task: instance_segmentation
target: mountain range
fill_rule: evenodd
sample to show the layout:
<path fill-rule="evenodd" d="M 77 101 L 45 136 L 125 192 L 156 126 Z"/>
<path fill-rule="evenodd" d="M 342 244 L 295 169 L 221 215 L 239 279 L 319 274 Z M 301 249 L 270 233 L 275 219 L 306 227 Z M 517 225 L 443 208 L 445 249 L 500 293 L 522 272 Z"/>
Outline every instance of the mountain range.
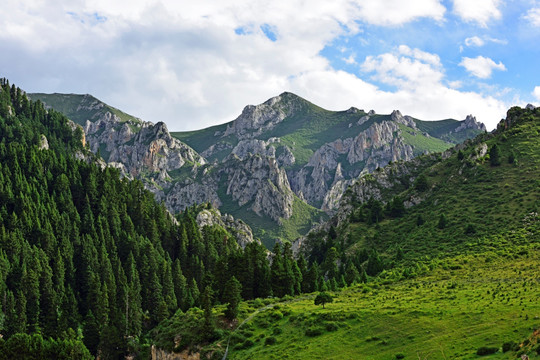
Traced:
<path fill-rule="evenodd" d="M 306 233 L 316 223 L 325 219 L 334 212 L 345 190 L 357 177 L 383 167 L 389 163 L 409 160 L 419 155 L 447 149 L 486 130 L 471 114 L 461 121 L 449 119 L 437 121 L 424 121 L 403 115 L 397 110 L 388 115 L 377 114 L 372 110 L 367 112 L 353 107 L 344 111 L 327 111 L 292 93 L 284 93 L 256 106 L 248 105 L 234 121 L 197 131 L 170 133 L 164 123 L 153 124 L 129 115 L 104 103 L 90 95 L 33 93 L 27 96 L 61 112 L 83 128 L 86 142 L 91 150 L 112 166 L 119 168 L 126 177 L 140 179 L 173 214 L 193 204 L 209 203 L 226 213 L 243 220 L 253 228 L 255 234 L 270 248 L 277 238 L 291 241 Z"/>
<path fill-rule="evenodd" d="M 540 234 L 540 107 L 513 107 L 490 134 L 470 117 L 464 121 L 422 122 L 399 114 L 381 115 L 354 109 L 341 112 L 329 112 L 287 93 L 258 106 L 248 106 L 236 121 L 210 129 L 171 135 L 163 123 L 153 124 L 129 116 L 88 95 L 42 95 L 49 108 L 40 101 L 29 101 L 23 91 L 0 78 L 0 335 L 0 360 L 16 358 L 101 359 L 226 359 L 319 358 L 411 359 L 540 358 L 539 292 Z M 188 184 L 195 189 L 206 181 L 216 181 L 222 211 L 246 201 L 240 215 L 253 225 L 256 234 L 272 233 L 266 239 L 285 238 L 270 227 L 257 226 L 264 220 L 284 232 L 288 226 L 301 236 L 293 243 L 276 241 L 271 252 L 255 239 L 248 224 L 221 212 L 208 202 L 177 211 L 165 202 L 155 202 L 155 193 L 164 201 L 173 189 Z M 312 202 L 293 185 L 303 170 L 310 184 L 314 168 L 327 169 L 331 158 L 337 164 L 327 183 L 332 190 L 338 167 L 349 186 L 338 194 L 331 207 Z M 293 197 L 292 215 L 273 220 L 259 204 L 277 209 L 288 193 Z M 357 139 L 373 145 L 393 126 L 392 142 L 358 152 Z M 383 159 L 386 149 L 412 149 L 411 160 Z M 362 171 L 355 168 L 354 155 L 365 155 Z M 459 142 L 462 131 L 476 131 L 477 136 Z M 433 144 L 445 143 L 444 149 L 432 153 Z M 313 217 L 328 217 L 311 227 Z M 296 126 L 294 131 L 277 131 L 284 126 Z M 53 109 L 62 107 L 71 120 Z M 213 146 L 223 153 L 204 153 Z M 331 124 L 343 127 L 333 133 Z M 310 226 L 299 227 L 299 218 Z"/>

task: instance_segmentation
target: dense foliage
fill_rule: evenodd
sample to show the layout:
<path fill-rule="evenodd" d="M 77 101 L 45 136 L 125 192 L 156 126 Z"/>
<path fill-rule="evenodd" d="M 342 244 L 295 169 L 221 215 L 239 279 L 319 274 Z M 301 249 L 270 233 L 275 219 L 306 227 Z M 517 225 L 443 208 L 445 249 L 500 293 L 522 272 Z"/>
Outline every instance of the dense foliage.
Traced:
<path fill-rule="evenodd" d="M 293 257 L 290 245 L 276 249 L 276 260 L 270 269 L 266 248 L 254 241 L 241 250 L 234 238 L 224 229 L 218 226 L 199 228 L 196 221 L 197 213 L 209 205 L 193 207 L 173 218 L 162 205 L 156 203 L 151 193 L 144 189 L 142 183 L 121 178 L 118 170 L 110 167 L 99 168 L 96 157 L 84 148 L 82 130 L 57 111 L 45 109 L 41 102 L 30 102 L 22 91 L 2 79 L 0 94 L 0 298 L 0 332 L 8 341 L 17 334 L 38 334 L 61 341 L 83 341 L 92 354 L 101 353 L 102 358 L 115 358 L 137 350 L 140 335 L 179 310 L 185 311 L 192 307 L 211 307 L 215 304 L 229 303 L 228 318 L 236 314 L 240 294 L 245 299 L 299 294 L 302 290 L 302 273 Z M 322 281 L 318 275 L 311 282 Z"/>

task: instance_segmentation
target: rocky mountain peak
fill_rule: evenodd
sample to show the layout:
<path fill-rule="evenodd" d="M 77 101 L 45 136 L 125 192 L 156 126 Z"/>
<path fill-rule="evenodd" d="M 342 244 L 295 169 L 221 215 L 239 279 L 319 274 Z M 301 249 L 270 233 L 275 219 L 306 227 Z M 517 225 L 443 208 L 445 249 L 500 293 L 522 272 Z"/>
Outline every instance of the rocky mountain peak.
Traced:
<path fill-rule="evenodd" d="M 394 110 L 391 114 L 391 119 L 396 122 L 410 127 L 416 129 L 416 124 L 412 118 L 413 117 L 407 116 L 403 116 L 399 110 Z"/>
<path fill-rule="evenodd" d="M 287 117 L 291 115 L 296 111 L 302 107 L 303 103 L 307 103 L 307 101 L 291 93 L 285 92 L 280 95 L 272 98 L 261 104 L 257 105 L 249 105 L 244 108 L 240 116 L 232 122 L 228 124 L 226 129 L 221 136 L 225 137 L 231 135 L 235 135 L 239 140 L 252 139 L 273 128 Z"/>
<path fill-rule="evenodd" d="M 461 125 L 454 130 L 456 133 L 464 130 L 469 129 L 479 130 L 486 131 L 486 126 L 482 123 L 477 121 L 476 119 L 477 118 L 472 115 L 468 115 Z"/>

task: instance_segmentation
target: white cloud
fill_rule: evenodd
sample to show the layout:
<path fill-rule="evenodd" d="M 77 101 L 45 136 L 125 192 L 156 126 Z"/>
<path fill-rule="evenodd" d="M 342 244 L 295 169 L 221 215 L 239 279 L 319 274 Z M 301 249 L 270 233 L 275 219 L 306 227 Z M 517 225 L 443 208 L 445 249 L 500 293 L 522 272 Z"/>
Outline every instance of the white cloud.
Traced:
<path fill-rule="evenodd" d="M 533 93 L 532 93 L 539 102 L 540 100 L 540 86 L 536 86 L 534 89 Z"/>
<path fill-rule="evenodd" d="M 342 58 L 342 59 L 346 64 L 351 65 L 355 64 L 357 63 L 354 55 L 351 55 L 346 58 Z"/>
<path fill-rule="evenodd" d="M 483 40 L 477 36 L 473 36 L 465 39 L 465 45 L 469 47 L 475 46 L 476 47 L 480 47 L 484 45 L 485 44 L 484 40 Z"/>
<path fill-rule="evenodd" d="M 394 109 L 400 109 L 402 113 L 408 114 L 423 119 L 432 119 L 451 118 L 462 119 L 468 114 L 472 113 L 489 128 L 494 128 L 508 106 L 491 96 L 472 92 L 463 92 L 456 89 L 462 85 L 460 81 L 450 81 L 445 86 L 445 71 L 438 56 L 402 45 L 393 52 L 374 56 L 368 56 L 361 67 L 363 71 L 374 73 L 373 79 L 382 83 L 396 87 L 397 91 L 393 92 L 370 88 L 359 79 L 350 79 L 345 86 L 363 100 L 359 107 L 369 105 L 380 113 L 388 113 Z"/>
<path fill-rule="evenodd" d="M 506 71 L 506 67 L 502 62 L 496 63 L 491 59 L 483 56 L 479 56 L 475 58 L 463 57 L 459 65 L 464 67 L 470 74 L 474 76 L 482 79 L 486 79 L 490 78 L 493 71 L 494 70 Z"/>
<path fill-rule="evenodd" d="M 502 14 L 499 8 L 501 4 L 501 0 L 453 0 L 453 11 L 464 20 L 468 22 L 475 22 L 482 27 L 487 27 L 488 22 L 501 18 Z"/>
<path fill-rule="evenodd" d="M 503 39 L 499 39 L 486 36 L 484 36 L 481 38 L 477 36 L 474 36 L 466 38 L 464 42 L 467 47 L 481 47 L 487 44 L 488 43 L 495 43 L 501 45 L 507 45 L 508 41 Z M 461 46 L 461 51 L 462 53 L 463 49 Z"/>
<path fill-rule="evenodd" d="M 529 21 L 532 25 L 536 27 L 540 27 L 540 8 L 533 8 L 529 10 L 528 10 L 526 15 L 523 16 L 525 19 Z"/>
<path fill-rule="evenodd" d="M 309 2 L 298 0 L 208 0 L 200 2 L 187 1 L 77 0 L 70 2 L 58 0 L 4 0 L 0 10 L 0 41 L 2 48 L 0 67 L 11 81 L 29 91 L 90 93 L 116 107 L 149 121 L 166 121 L 170 130 L 198 129 L 234 119 L 246 104 L 257 104 L 286 90 L 294 92 L 319 105 L 336 111 L 354 106 L 390 113 L 394 108 L 423 119 L 462 118 L 472 112 L 489 126 L 490 120 L 501 118 L 507 106 L 498 100 L 478 93 L 458 91 L 459 82 L 446 82 L 444 69 L 438 55 L 403 46 L 390 53 L 367 57 L 361 67 L 378 82 L 397 87 L 395 91 L 384 91 L 367 80 L 346 72 L 334 70 L 320 52 L 337 37 L 360 33 L 359 22 L 388 26 L 397 26 L 422 18 L 444 21 L 445 9 L 440 0 L 413 0 L 406 2 L 399 0 L 365 0 L 360 3 L 354 0 L 313 0 Z M 268 38 L 262 29 L 270 29 L 276 36 L 276 42 Z M 347 57 L 345 62 L 362 61 L 357 57 Z M 376 39 L 356 39 L 366 45 Z"/>
<path fill-rule="evenodd" d="M 396 86 L 397 88 L 411 90 L 418 89 L 424 87 L 430 87 L 440 82 L 444 75 L 442 71 L 442 66 L 440 62 L 440 58 L 436 55 L 425 52 L 418 49 L 412 49 L 404 45 L 398 47 L 397 51 L 376 56 L 368 56 L 361 66 L 361 70 L 368 73 L 375 72 L 373 79 L 388 85 Z"/>
<path fill-rule="evenodd" d="M 323 48 L 338 36 L 360 33 L 359 22 L 371 23 L 383 26 L 395 26 L 421 18 L 429 18 L 442 22 L 445 9 L 438 0 L 412 0 L 406 3 L 399 0 L 387 0 L 383 6 L 379 0 L 367 0 L 360 3 L 354 0 L 313 0 L 309 2 L 300 0 L 210 0 L 195 2 L 187 0 L 175 1 L 122 0 L 112 2 L 105 0 L 44 1 L 40 0 L 4 0 L 0 9 L 0 40 L 3 48 L 0 67 L 10 79 L 29 91 L 90 93 L 115 106 L 149 121 L 167 121 L 171 130 L 200 128 L 233 119 L 245 104 L 260 102 L 283 91 L 293 79 L 305 74 L 329 71 L 329 61 L 319 54 Z M 277 41 L 270 40 L 262 29 L 271 29 Z M 352 64 L 354 57 L 343 59 Z"/>
<path fill-rule="evenodd" d="M 423 17 L 431 18 L 437 21 L 442 21 L 446 10 L 439 0 L 411 0 L 407 1 L 397 0 L 388 0 L 384 1 L 376 0 L 365 0 L 357 3 L 360 10 L 361 20 L 376 25 L 398 25 L 416 20 Z"/>

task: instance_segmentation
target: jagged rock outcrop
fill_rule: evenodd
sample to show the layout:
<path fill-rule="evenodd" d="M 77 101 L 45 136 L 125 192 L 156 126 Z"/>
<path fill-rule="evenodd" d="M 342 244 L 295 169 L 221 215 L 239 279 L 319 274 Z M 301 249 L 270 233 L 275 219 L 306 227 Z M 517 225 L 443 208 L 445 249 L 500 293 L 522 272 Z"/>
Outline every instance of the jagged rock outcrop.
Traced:
<path fill-rule="evenodd" d="M 453 131 L 457 133 L 467 129 L 472 129 L 486 131 L 486 126 L 482 123 L 477 121 L 475 116 L 469 115 L 468 115 L 462 124 Z"/>
<path fill-rule="evenodd" d="M 84 128 L 86 138 L 91 150 L 97 154 L 98 150 L 108 162 L 122 163 L 130 175 L 137 177 L 141 172 L 158 173 L 155 177 L 160 184 L 167 180 L 166 172 L 172 170 L 180 168 L 187 162 L 191 164 L 205 164 L 206 160 L 185 144 L 174 138 L 169 133 L 165 124 L 161 122 L 156 124 L 145 122 L 141 123 L 139 128 L 120 120 L 116 115 L 108 112 L 104 116 L 93 122 L 87 121 Z"/>
<path fill-rule="evenodd" d="M 351 179 L 363 173 L 372 171 L 379 167 L 383 167 L 392 161 L 413 159 L 413 149 L 410 145 L 406 144 L 400 135 L 401 131 L 396 122 L 385 121 L 380 123 L 375 123 L 365 130 L 361 132 L 354 138 L 339 139 L 333 142 L 325 144 L 314 153 L 307 165 L 303 168 L 293 177 L 292 186 L 295 193 L 302 193 L 308 203 L 316 206 L 322 201 L 322 210 L 331 210 L 338 196 L 339 189 L 343 189 L 349 184 L 345 182 L 336 183 L 344 178 Z M 345 154 L 350 171 L 345 175 L 339 160 Z M 406 119 L 400 115 L 402 119 Z"/>
<path fill-rule="evenodd" d="M 254 241 L 252 230 L 247 224 L 240 220 L 235 219 L 229 214 L 222 215 L 216 208 L 210 210 L 206 209 L 198 213 L 196 219 L 198 225 L 201 229 L 207 226 L 219 225 L 225 229 L 235 237 L 239 245 L 243 248 L 248 244 Z"/>
<path fill-rule="evenodd" d="M 250 204 L 250 209 L 260 216 L 266 215 L 278 223 L 282 218 L 287 219 L 292 215 L 292 208 L 294 197 L 285 170 L 280 169 L 275 158 L 260 155 L 256 155 L 249 155 L 246 159 L 242 160 L 234 155 L 226 162 L 227 166 L 223 170 L 227 177 L 227 195 L 230 195 L 233 201 L 237 202 L 239 206 Z"/>
<path fill-rule="evenodd" d="M 275 157 L 276 153 L 275 147 L 270 145 L 275 143 L 279 143 L 280 139 L 278 138 L 271 138 L 267 141 L 254 139 L 246 140 L 242 140 L 232 149 L 231 154 L 235 155 L 242 160 L 254 154 L 264 155 L 270 157 Z"/>
<path fill-rule="evenodd" d="M 39 149 L 42 150 L 48 150 L 49 148 L 48 140 L 47 140 L 46 136 L 42 134 L 40 138 Z"/>
<path fill-rule="evenodd" d="M 399 123 L 412 128 L 416 130 L 416 124 L 411 116 L 403 116 L 399 110 L 394 110 L 391 114 L 391 118 L 393 122 Z"/>
<path fill-rule="evenodd" d="M 179 212 L 192 205 L 208 202 L 218 209 L 223 204 L 217 193 L 218 184 L 213 178 L 209 177 L 202 183 L 192 181 L 187 183 L 178 182 L 173 185 L 166 195 L 160 191 L 155 192 L 159 201 L 162 200 L 166 203 L 168 208 L 175 212 Z"/>
<path fill-rule="evenodd" d="M 290 101 L 288 92 L 274 97 L 259 105 L 250 105 L 246 106 L 239 117 L 229 124 L 223 134 L 217 134 L 224 136 L 234 135 L 241 140 L 254 138 L 273 128 L 297 109 L 298 103 L 294 101 Z"/>

